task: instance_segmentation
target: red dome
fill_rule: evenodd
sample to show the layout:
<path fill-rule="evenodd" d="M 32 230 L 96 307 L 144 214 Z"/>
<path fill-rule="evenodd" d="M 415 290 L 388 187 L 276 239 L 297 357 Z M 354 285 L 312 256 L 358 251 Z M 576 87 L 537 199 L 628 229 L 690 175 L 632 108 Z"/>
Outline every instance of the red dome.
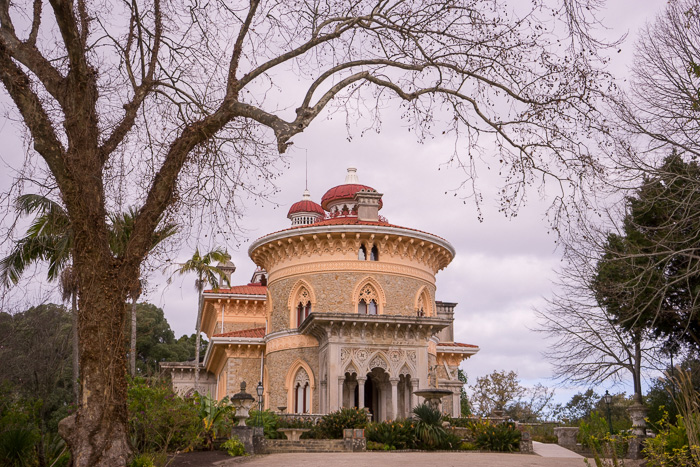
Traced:
<path fill-rule="evenodd" d="M 293 204 L 290 208 L 287 217 L 297 213 L 317 213 L 324 217 L 325 213 L 320 205 L 310 200 L 302 200 Z"/>
<path fill-rule="evenodd" d="M 327 191 L 322 198 L 321 205 L 324 209 L 328 210 L 328 204 L 334 201 L 345 199 L 352 200 L 355 194 L 361 190 L 377 191 L 368 186 L 359 184 L 344 184 L 332 188 Z M 379 202 L 379 208 L 380 210 L 383 204 L 381 200 Z"/>

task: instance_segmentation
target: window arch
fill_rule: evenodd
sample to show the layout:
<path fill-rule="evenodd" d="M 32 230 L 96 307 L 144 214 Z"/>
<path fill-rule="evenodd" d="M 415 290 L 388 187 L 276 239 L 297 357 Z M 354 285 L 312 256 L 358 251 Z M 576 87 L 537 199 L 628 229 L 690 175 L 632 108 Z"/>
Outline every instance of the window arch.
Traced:
<path fill-rule="evenodd" d="M 375 245 L 371 248 L 369 260 L 372 261 L 378 261 L 379 255 L 378 249 L 376 245 Z"/>
<path fill-rule="evenodd" d="M 358 253 L 358 259 L 362 261 L 366 260 L 367 258 L 367 251 L 365 246 L 364 245 L 360 245 Z"/>
<path fill-rule="evenodd" d="M 299 280 L 292 289 L 289 298 L 288 305 L 290 313 L 289 318 L 289 328 L 298 328 L 314 309 L 316 302 L 315 295 L 311 286 L 304 280 Z"/>
<path fill-rule="evenodd" d="M 357 310 L 359 314 L 370 315 L 375 315 L 379 314 L 378 299 L 379 296 L 374 286 L 370 283 L 366 283 L 360 290 L 357 299 Z"/>
<path fill-rule="evenodd" d="M 383 289 L 377 280 L 371 276 L 367 276 L 358 282 L 352 296 L 355 306 L 355 312 L 359 314 L 378 315 L 383 313 L 386 302 L 386 298 Z"/>
<path fill-rule="evenodd" d="M 306 371 L 302 366 L 297 372 L 294 382 L 294 413 L 310 413 L 311 402 L 310 399 L 310 380 Z"/>
<path fill-rule="evenodd" d="M 415 307 L 417 316 L 433 316 L 433 311 L 432 300 L 427 287 L 422 287 L 419 291 L 416 297 Z"/>
<path fill-rule="evenodd" d="M 308 363 L 301 359 L 297 359 L 289 368 L 285 381 L 285 389 L 287 393 L 287 411 L 290 413 L 311 413 L 313 410 L 313 395 L 315 388 L 314 375 Z"/>

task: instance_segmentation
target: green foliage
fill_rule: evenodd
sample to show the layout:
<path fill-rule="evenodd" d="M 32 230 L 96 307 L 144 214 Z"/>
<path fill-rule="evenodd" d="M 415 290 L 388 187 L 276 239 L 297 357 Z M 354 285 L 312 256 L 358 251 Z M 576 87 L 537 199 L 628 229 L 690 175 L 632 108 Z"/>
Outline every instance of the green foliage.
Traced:
<path fill-rule="evenodd" d="M 579 432 L 577 436 L 577 441 L 585 447 L 594 447 L 600 451 L 602 447 L 601 442 L 609 433 L 609 426 L 605 418 L 597 411 L 591 414 L 589 421 L 582 421 L 579 427 Z"/>
<path fill-rule="evenodd" d="M 410 420 L 398 420 L 396 421 L 374 422 L 367 425 L 365 429 L 365 437 L 370 441 L 396 449 L 410 449 L 416 447 L 416 423 Z"/>
<path fill-rule="evenodd" d="M 0 434 L 0 465 L 11 467 L 23 467 L 33 465 L 35 458 L 34 448 L 35 444 L 39 439 L 38 434 L 32 427 L 21 427 L 17 426 L 8 429 L 4 429 Z"/>
<path fill-rule="evenodd" d="M 187 361 L 195 359 L 195 336 L 182 336 L 176 340 L 174 334 L 165 318 L 163 310 L 149 303 L 138 303 L 136 307 L 137 326 L 136 331 L 136 362 L 137 374 L 150 376 L 158 374 L 159 370 L 158 363 L 168 361 Z M 206 353 L 206 340 L 199 352 Z"/>
<path fill-rule="evenodd" d="M 471 415 L 472 412 L 465 386 L 468 382 L 466 374 L 460 367 L 458 370 L 458 380 L 465 384 L 460 388 L 460 416 L 465 417 Z"/>
<path fill-rule="evenodd" d="M 134 378 L 130 383 L 128 391 L 128 409 L 130 434 L 132 445 L 137 453 L 165 452 L 175 450 L 185 450 L 192 449 L 200 443 L 203 426 L 200 410 L 194 399 L 182 399 L 163 383 L 158 381 L 150 382 L 142 378 Z"/>
<path fill-rule="evenodd" d="M 466 441 L 467 442 L 462 442 L 459 446 L 459 450 L 470 451 L 480 450 L 479 449 L 479 448 L 475 443 Z"/>
<path fill-rule="evenodd" d="M 156 467 L 156 463 L 154 462 L 154 458 L 153 454 L 144 453 L 136 456 L 134 458 L 129 465 L 129 467 Z"/>
<path fill-rule="evenodd" d="M 233 426 L 233 420 L 231 417 L 235 414 L 235 410 L 233 406 L 229 404 L 229 400 L 227 396 L 219 402 L 205 394 L 204 396 L 197 394 L 195 397 L 195 403 L 199 408 L 199 416 L 202 421 L 203 429 L 202 433 L 205 447 L 211 450 L 214 450 L 214 439 L 220 434 L 226 431 L 230 431 Z"/>
<path fill-rule="evenodd" d="M 236 435 L 222 444 L 221 448 L 227 451 L 228 455 L 234 457 L 247 455 L 244 444 L 240 440 Z"/>
<path fill-rule="evenodd" d="M 388 445 L 373 441 L 368 440 L 367 443 L 367 450 L 370 451 L 389 451 L 397 449 L 394 446 Z"/>
<path fill-rule="evenodd" d="M 367 413 L 366 409 L 350 408 L 342 408 L 340 410 L 324 415 L 313 429 L 312 437 L 319 439 L 341 439 L 343 436 L 343 430 L 347 428 L 365 428 L 368 422 Z"/>
<path fill-rule="evenodd" d="M 285 419 L 280 419 L 276 414 L 269 410 L 265 410 L 261 412 L 257 410 L 252 410 L 249 412 L 250 418 L 246 421 L 246 425 L 256 427 L 263 426 L 264 436 L 268 439 L 281 439 L 285 436 L 278 432 L 278 428 L 311 428 L 311 421 L 306 422 L 309 426 L 305 426 L 301 421 L 301 419 L 296 419 L 288 421 Z"/>
<path fill-rule="evenodd" d="M 495 425 L 483 426 L 483 429 L 478 432 L 476 437 L 475 444 L 481 449 L 500 452 L 510 452 L 519 451 L 520 447 L 521 433 L 512 422 L 506 422 Z"/>
<path fill-rule="evenodd" d="M 447 432 L 442 426 L 442 415 L 439 410 L 435 409 L 424 403 L 414 408 L 412 413 L 416 415 L 415 432 L 416 444 L 419 448 L 429 450 L 439 449 L 443 447 L 447 436 Z"/>

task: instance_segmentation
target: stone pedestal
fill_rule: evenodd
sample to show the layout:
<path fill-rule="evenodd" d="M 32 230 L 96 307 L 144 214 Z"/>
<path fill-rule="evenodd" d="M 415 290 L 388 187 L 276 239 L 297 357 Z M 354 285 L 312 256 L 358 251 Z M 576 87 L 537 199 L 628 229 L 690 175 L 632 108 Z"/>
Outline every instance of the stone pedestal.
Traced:
<path fill-rule="evenodd" d="M 575 448 L 577 444 L 577 436 L 579 431 L 579 427 L 554 427 L 554 434 L 558 439 L 557 444 L 563 447 L 570 449 Z"/>
<path fill-rule="evenodd" d="M 235 436 L 242 442 L 248 454 L 254 454 L 255 450 L 254 446 L 253 439 L 254 432 L 253 427 L 243 426 L 236 426 L 231 429 L 231 433 L 232 437 Z"/>
<path fill-rule="evenodd" d="M 637 437 L 642 438 L 646 437 L 646 423 L 645 418 L 648 411 L 647 407 L 642 404 L 638 402 L 634 402 L 627 410 L 627 411 L 632 421 L 632 433 Z"/>

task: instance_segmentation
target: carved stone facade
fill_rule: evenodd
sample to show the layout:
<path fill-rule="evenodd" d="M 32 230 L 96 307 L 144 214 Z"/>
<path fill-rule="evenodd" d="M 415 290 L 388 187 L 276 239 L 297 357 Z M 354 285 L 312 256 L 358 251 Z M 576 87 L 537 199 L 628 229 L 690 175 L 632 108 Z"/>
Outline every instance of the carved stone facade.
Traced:
<path fill-rule="evenodd" d="M 359 184 L 353 168 L 344 184 L 330 189 L 317 206 L 307 195 L 302 202 L 294 204 L 288 216 L 294 227 L 261 237 L 250 246 L 249 255 L 259 268 L 250 284 L 216 291 L 205 291 L 201 327 L 211 341 L 203 362 L 205 381 L 217 381 L 213 393 L 219 398 L 234 394 L 244 379 L 251 388 L 261 381 L 264 389 L 264 407 L 276 411 L 307 413 L 326 413 L 344 407 L 367 407 L 377 421 L 410 416 L 411 408 L 422 401 L 413 392 L 430 386 L 453 390 L 453 396 L 443 399 L 442 411 L 459 415 L 459 394 L 462 384 L 457 377 L 457 370 L 462 361 L 479 351 L 478 346 L 454 343 L 453 328 L 454 303 L 436 302 L 435 274 L 450 263 L 455 253 L 453 247 L 444 239 L 428 233 L 389 224 L 378 212 L 382 207 L 381 195 L 371 188 Z M 180 384 L 177 372 L 172 372 L 174 384 Z M 326 219 L 319 215 L 326 210 Z"/>

